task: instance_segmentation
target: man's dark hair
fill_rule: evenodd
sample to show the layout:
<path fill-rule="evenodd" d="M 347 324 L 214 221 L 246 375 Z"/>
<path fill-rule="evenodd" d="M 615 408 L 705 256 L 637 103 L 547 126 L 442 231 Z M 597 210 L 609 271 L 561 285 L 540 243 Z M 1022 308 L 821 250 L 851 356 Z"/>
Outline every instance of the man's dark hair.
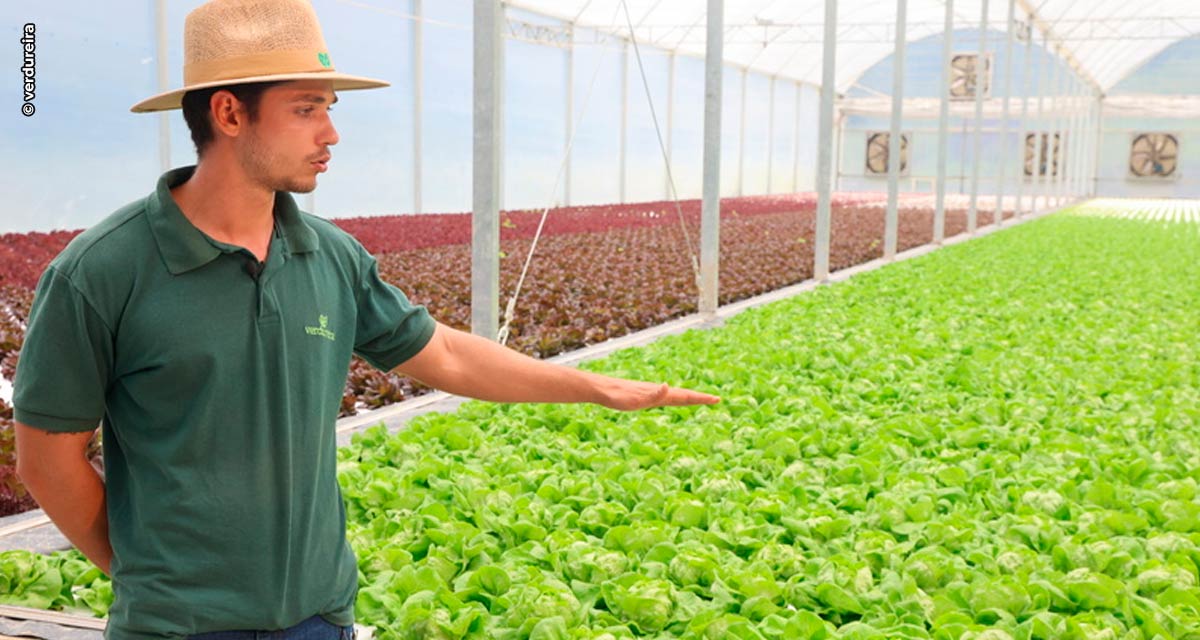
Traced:
<path fill-rule="evenodd" d="M 224 90 L 230 91 L 238 100 L 246 105 L 250 123 L 257 121 L 259 104 L 263 93 L 271 87 L 283 83 L 278 81 L 221 86 L 191 91 L 184 94 L 182 101 L 182 111 L 196 149 L 198 157 L 202 156 L 205 148 L 214 140 L 212 123 L 209 116 L 211 98 L 217 91 Z"/>

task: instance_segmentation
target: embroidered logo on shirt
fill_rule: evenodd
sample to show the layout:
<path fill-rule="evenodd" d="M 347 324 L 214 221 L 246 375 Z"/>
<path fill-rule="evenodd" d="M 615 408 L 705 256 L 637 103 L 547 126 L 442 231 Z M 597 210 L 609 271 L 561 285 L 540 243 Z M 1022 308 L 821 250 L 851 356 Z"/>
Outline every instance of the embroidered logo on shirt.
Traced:
<path fill-rule="evenodd" d="M 311 326 L 306 326 L 305 331 L 308 335 L 315 336 L 319 336 L 327 339 L 331 341 L 335 341 L 335 333 L 327 328 L 328 324 L 328 317 L 323 314 L 319 316 L 319 327 Z"/>

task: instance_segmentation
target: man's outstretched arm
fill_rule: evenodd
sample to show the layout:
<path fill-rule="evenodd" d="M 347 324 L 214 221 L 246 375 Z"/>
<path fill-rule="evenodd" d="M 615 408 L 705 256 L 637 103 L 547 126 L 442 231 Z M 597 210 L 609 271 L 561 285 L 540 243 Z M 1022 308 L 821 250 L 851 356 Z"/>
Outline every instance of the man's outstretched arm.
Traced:
<path fill-rule="evenodd" d="M 457 395 L 498 402 L 542 402 L 569 403 L 588 402 L 619 410 L 635 410 L 661 406 L 713 404 L 720 400 L 716 396 L 662 384 L 619 379 L 534 359 L 475 335 L 456 330 L 439 323 L 431 340 L 418 354 L 396 368 L 397 372 L 410 376 L 429 386 Z"/>
<path fill-rule="evenodd" d="M 110 567 L 113 554 L 108 533 L 105 488 L 99 474 L 87 458 L 87 448 L 94 432 L 53 433 L 17 422 L 15 428 L 17 455 L 17 473 L 26 488 L 67 539 L 104 572 L 111 575 Z"/>

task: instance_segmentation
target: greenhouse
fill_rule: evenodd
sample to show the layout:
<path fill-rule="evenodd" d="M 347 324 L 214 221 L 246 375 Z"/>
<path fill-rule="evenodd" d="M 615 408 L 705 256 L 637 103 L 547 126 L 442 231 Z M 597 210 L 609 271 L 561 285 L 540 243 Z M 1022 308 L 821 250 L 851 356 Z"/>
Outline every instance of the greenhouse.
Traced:
<path fill-rule="evenodd" d="M 7 153 L 0 227 L 0 638 L 663 639 L 1200 640 L 1200 4 L 1074 0 L 154 0 L 95 3 L 68 1 L 0 7 L 19 73 L 0 132 Z"/>

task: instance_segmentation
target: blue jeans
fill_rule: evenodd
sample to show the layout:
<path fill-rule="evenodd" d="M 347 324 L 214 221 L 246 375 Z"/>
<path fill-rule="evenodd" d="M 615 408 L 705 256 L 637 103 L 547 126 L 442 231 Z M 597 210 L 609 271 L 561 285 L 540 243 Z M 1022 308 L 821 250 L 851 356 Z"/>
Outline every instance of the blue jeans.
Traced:
<path fill-rule="evenodd" d="M 355 634 L 353 625 L 341 627 L 325 621 L 321 616 L 316 615 L 286 629 L 271 631 L 256 631 L 252 630 L 207 632 L 188 636 L 188 640 L 353 640 Z"/>

